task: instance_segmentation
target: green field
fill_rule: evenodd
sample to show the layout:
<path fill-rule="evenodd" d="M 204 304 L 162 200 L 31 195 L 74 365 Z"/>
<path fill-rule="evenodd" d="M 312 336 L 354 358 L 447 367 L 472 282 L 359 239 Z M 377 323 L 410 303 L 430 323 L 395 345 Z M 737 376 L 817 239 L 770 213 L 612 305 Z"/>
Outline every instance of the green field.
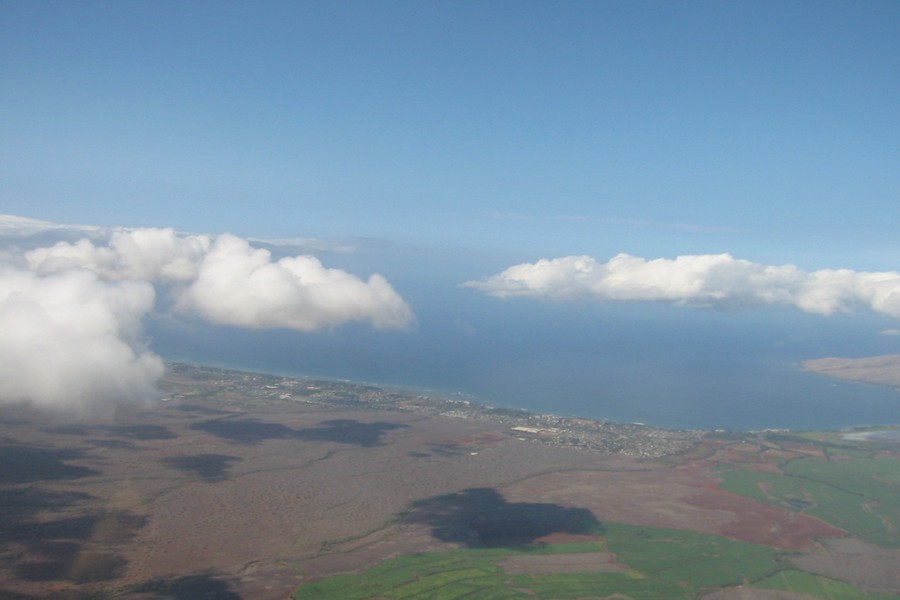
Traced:
<path fill-rule="evenodd" d="M 786 591 L 804 594 L 827 600 L 897 600 L 897 595 L 874 594 L 865 592 L 848 584 L 818 576 L 801 571 L 788 569 L 755 583 L 753 587 Z"/>
<path fill-rule="evenodd" d="M 705 591 L 763 578 L 781 569 L 775 550 L 768 547 L 739 542 L 722 537 L 668 529 L 609 524 L 604 535 L 605 543 L 556 544 L 497 549 L 462 549 L 439 553 L 412 555 L 391 560 L 360 574 L 338 576 L 301 586 L 295 593 L 294 599 L 349 598 L 573 598 L 621 593 L 633 598 L 696 598 Z M 597 553 L 598 561 L 607 561 L 606 551 L 612 552 L 623 568 L 618 572 L 511 575 L 505 572 L 500 563 L 509 556 L 572 553 Z"/>
<path fill-rule="evenodd" d="M 721 488 L 737 494 L 775 504 L 822 519 L 866 541 L 885 547 L 900 547 L 900 460 L 893 458 L 873 458 L 870 454 L 860 450 L 835 447 L 828 450 L 828 459 L 807 457 L 790 460 L 781 465 L 782 474 L 764 473 L 734 466 L 722 466 L 716 474 L 723 478 Z"/>
<path fill-rule="evenodd" d="M 609 523 L 604 543 L 559 544 L 497 549 L 460 549 L 437 553 L 409 555 L 390 560 L 359 574 L 341 575 L 306 584 L 296 590 L 293 600 L 318 600 L 344 598 L 421 599 L 571 599 L 619 594 L 635 600 L 696 599 L 715 589 L 742 585 L 801 593 L 825 600 L 888 600 L 898 598 L 894 595 L 867 593 L 851 585 L 799 571 L 783 562 L 780 553 L 768 547 L 734 541 L 723 537 L 675 530 Z M 605 550 L 613 553 L 623 570 L 610 573 L 573 573 L 512 575 L 504 571 L 501 563 L 509 557 L 528 555 L 598 553 L 598 560 L 606 560 Z"/>

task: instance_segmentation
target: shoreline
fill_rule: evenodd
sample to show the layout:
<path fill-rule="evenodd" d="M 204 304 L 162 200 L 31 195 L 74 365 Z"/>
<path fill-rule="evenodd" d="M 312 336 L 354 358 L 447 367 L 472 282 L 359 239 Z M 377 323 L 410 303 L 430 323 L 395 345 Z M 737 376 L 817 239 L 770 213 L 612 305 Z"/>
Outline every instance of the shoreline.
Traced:
<path fill-rule="evenodd" d="M 494 378 L 488 369 L 474 373 L 464 369 L 457 375 L 452 364 L 436 372 L 398 364 L 383 371 L 367 364 L 344 361 L 335 356 L 325 360 L 301 360 L 283 352 L 273 353 L 264 348 L 254 353 L 223 351 L 210 355 L 200 352 L 162 354 L 167 360 L 290 377 L 338 380 L 409 393 L 467 400 L 485 405 L 626 423 L 642 422 L 659 428 L 746 431 L 760 431 L 768 429 L 817 430 L 837 430 L 897 423 L 895 390 L 824 377 L 801 367 L 809 352 L 786 356 L 776 361 L 729 361 L 720 370 L 718 362 L 659 364 L 654 361 L 621 371 L 614 368 L 621 360 L 612 356 L 609 363 L 598 363 L 595 372 L 571 373 L 564 379 L 559 379 L 564 370 L 552 361 L 545 369 L 543 363 L 532 364 L 526 373 L 502 368 Z"/>
<path fill-rule="evenodd" d="M 259 398 L 275 399 L 334 407 L 348 407 L 421 413 L 436 416 L 496 422 L 506 425 L 509 430 L 556 445 L 574 446 L 641 457 L 662 456 L 683 451 L 704 437 L 722 435 L 799 434 L 805 432 L 828 432 L 863 435 L 871 430 L 890 431 L 900 427 L 900 423 L 869 424 L 836 429 L 754 428 L 731 429 L 725 428 L 668 428 L 637 422 L 622 422 L 606 419 L 535 412 L 520 408 L 495 406 L 464 397 L 452 398 L 434 394 L 433 390 L 306 375 L 301 376 L 171 360 L 165 360 L 166 373 L 160 383 L 171 383 L 171 375 L 189 374 L 193 377 L 204 371 L 211 371 L 224 382 L 240 378 L 263 386 L 256 394 Z"/>
<path fill-rule="evenodd" d="M 537 413 L 515 408 L 506 408 L 480 404 L 469 400 L 419 394 L 344 380 L 293 377 L 188 363 L 166 361 L 166 373 L 160 383 L 160 389 L 165 395 L 161 401 L 188 403 L 194 398 L 207 400 L 219 398 L 231 403 L 238 411 L 259 404 L 294 402 L 301 406 L 319 406 L 327 410 L 363 409 L 377 411 L 394 411 L 425 416 L 464 419 L 498 424 L 510 435 L 559 447 L 574 447 L 609 454 L 618 454 L 639 458 L 658 458 L 688 451 L 700 441 L 715 432 L 710 430 L 664 429 L 637 423 L 620 423 L 611 421 Z"/>

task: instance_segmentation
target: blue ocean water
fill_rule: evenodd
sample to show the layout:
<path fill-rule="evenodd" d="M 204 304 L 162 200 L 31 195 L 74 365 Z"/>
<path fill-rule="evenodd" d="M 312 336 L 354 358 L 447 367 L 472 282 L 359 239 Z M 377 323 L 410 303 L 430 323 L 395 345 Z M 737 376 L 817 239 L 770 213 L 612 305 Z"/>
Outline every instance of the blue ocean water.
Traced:
<path fill-rule="evenodd" d="M 877 317 L 861 315 L 822 317 L 794 310 L 758 309 L 732 313 L 664 305 L 572 305 L 487 298 L 467 290 L 450 290 L 438 295 L 408 294 L 419 318 L 416 327 L 406 332 L 380 332 L 363 325 L 347 325 L 328 332 L 251 331 L 199 323 L 151 324 L 152 349 L 166 358 L 280 374 L 354 380 L 473 399 L 483 403 L 542 412 L 678 428 L 731 429 L 787 428 L 800 430 L 833 429 L 900 422 L 900 393 L 886 387 L 837 381 L 799 369 L 800 360 L 830 356 L 850 357 L 900 352 L 900 338 L 877 334 L 892 324 Z"/>

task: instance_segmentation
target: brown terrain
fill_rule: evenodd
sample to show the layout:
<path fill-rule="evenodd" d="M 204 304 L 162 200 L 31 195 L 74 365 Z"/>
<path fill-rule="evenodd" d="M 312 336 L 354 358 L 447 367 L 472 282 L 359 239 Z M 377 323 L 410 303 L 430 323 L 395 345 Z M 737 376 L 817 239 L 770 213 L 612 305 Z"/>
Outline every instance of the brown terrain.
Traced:
<path fill-rule="evenodd" d="M 884 355 L 864 358 L 826 358 L 804 361 L 801 366 L 807 370 L 836 378 L 895 387 L 900 387 L 900 355 Z"/>
<path fill-rule="evenodd" d="M 726 442 L 707 440 L 679 458 L 639 459 L 576 448 L 556 447 L 522 436 L 498 422 L 247 396 L 235 393 L 173 395 L 150 411 L 122 413 L 108 423 L 68 423 L 21 409 L 0 411 L 0 598 L 80 598 L 100 589 L 124 598 L 167 598 L 282 599 L 304 580 L 361 569 L 397 555 L 458 546 L 586 539 L 572 524 L 586 518 L 711 532 L 786 549 L 810 551 L 828 561 L 838 553 L 817 541 L 843 532 L 816 519 L 720 490 L 711 469 L 722 460 L 758 460 L 760 470 L 767 466 L 767 454 L 733 451 Z M 504 565 L 510 571 L 560 569 L 542 559 L 522 558 Z M 734 591 L 714 598 L 799 598 L 795 596 Z M 170 385 L 203 389 L 204 382 L 171 377 Z M 599 569 L 619 569 L 612 556 Z"/>

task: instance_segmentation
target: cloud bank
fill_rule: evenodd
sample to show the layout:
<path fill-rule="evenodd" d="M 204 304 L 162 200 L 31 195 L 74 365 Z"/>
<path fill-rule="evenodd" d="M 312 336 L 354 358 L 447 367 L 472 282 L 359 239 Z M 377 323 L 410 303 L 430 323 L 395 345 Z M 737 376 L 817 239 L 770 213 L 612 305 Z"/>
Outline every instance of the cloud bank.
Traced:
<path fill-rule="evenodd" d="M 379 329 L 405 328 L 415 320 L 411 309 L 383 276 L 375 274 L 365 280 L 341 270 L 327 268 L 313 256 L 301 255 L 273 261 L 269 251 L 252 247 L 247 241 L 229 234 L 214 236 L 182 234 L 172 229 L 130 229 L 104 230 L 97 228 L 89 236 L 21 251 L 14 244 L 0 251 L 0 405 L 27 402 L 42 408 L 93 413 L 107 411 L 118 402 L 143 401 L 156 396 L 155 384 L 163 371 L 162 360 L 148 349 L 142 337 L 142 319 L 160 309 L 156 301 L 163 289 L 172 300 L 165 309 L 199 317 L 214 323 L 253 328 L 288 328 L 307 332 L 329 328 L 351 321 L 364 321 Z M 85 226 L 71 227 L 0 215 L 4 235 L 9 239 L 43 238 L 49 233 L 65 237 Z"/>
<path fill-rule="evenodd" d="M 682 305 L 724 308 L 736 308 L 760 306 L 790 306 L 813 314 L 828 315 L 865 309 L 900 319 L 900 272 L 860 272 L 844 269 L 830 269 L 808 272 L 791 265 L 769 266 L 735 258 L 728 254 L 680 256 L 674 259 L 659 258 L 650 260 L 626 254 L 620 254 L 604 263 L 588 256 L 571 256 L 515 265 L 496 275 L 462 284 L 499 298 L 516 297 L 548 298 L 557 300 L 630 301 L 668 302 Z"/>

